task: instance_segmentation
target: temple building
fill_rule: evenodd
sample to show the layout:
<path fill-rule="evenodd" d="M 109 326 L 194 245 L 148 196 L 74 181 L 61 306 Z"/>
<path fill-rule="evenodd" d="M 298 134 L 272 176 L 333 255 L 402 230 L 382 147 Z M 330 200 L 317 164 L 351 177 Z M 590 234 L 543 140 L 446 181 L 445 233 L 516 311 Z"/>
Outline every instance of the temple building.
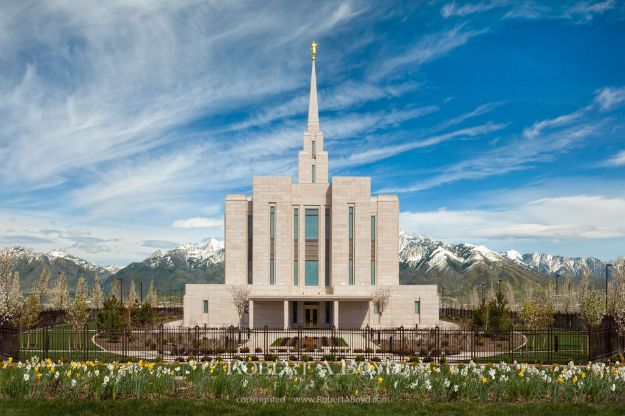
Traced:
<path fill-rule="evenodd" d="M 184 300 L 184 325 L 217 327 L 239 325 L 254 328 L 292 328 L 300 326 L 306 328 L 359 328 L 363 327 L 434 326 L 438 321 L 439 300 L 436 285 L 399 285 L 399 201 L 397 195 L 371 195 L 371 178 L 352 176 L 329 178 L 329 158 L 319 120 L 315 61 L 317 44 L 312 44 L 312 68 L 307 126 L 303 136 L 303 146 L 298 155 L 298 181 L 289 176 L 254 176 L 251 196 L 236 194 L 226 195 L 224 212 L 225 254 L 225 284 L 187 284 Z M 248 310 L 239 323 L 239 316 L 233 302 L 232 287 L 248 287 Z M 388 293 L 388 305 L 381 314 L 374 299 L 384 292 Z"/>

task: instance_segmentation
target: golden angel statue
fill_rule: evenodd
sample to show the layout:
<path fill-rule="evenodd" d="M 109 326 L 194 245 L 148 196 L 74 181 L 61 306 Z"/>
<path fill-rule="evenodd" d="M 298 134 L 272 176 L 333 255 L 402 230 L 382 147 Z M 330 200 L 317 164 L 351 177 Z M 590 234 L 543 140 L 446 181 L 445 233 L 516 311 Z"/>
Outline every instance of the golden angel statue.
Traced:
<path fill-rule="evenodd" d="M 314 41 L 313 41 L 310 47 L 312 56 L 312 59 L 315 60 L 317 48 L 318 44 Z"/>

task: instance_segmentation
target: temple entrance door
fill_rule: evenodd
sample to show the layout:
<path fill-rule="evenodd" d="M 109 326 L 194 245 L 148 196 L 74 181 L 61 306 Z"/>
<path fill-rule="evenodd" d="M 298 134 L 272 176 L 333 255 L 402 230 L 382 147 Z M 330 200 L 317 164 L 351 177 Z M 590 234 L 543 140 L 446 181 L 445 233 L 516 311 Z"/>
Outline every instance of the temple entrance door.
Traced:
<path fill-rule="evenodd" d="M 305 303 L 304 306 L 304 328 L 318 328 L 318 303 L 311 304 Z"/>

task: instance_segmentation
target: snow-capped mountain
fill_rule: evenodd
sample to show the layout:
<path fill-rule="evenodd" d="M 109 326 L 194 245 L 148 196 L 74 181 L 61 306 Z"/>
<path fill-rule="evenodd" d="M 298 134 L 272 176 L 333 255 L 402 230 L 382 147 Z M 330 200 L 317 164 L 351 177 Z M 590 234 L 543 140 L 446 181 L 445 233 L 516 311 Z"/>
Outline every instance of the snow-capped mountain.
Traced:
<path fill-rule="evenodd" d="M 133 280 L 137 286 L 141 282 L 146 291 L 151 281 L 154 281 L 155 287 L 162 292 L 178 291 L 187 283 L 216 283 L 224 281 L 224 242 L 219 240 L 211 239 L 203 243 L 182 245 L 170 250 L 157 250 L 142 262 L 132 263 L 117 272 L 112 278 L 120 278 L 127 282 Z M 123 290 L 127 290 L 126 284 Z"/>
<path fill-rule="evenodd" d="M 96 275 L 100 276 L 101 281 L 105 281 L 118 270 L 118 266 L 99 266 L 60 250 L 54 250 L 47 253 L 42 253 L 20 246 L 8 248 L 10 254 L 13 261 L 13 268 L 20 274 L 22 290 L 29 291 L 33 283 L 40 276 L 45 264 L 49 267 L 51 273 L 50 282 L 52 286 L 59 273 L 63 272 L 66 276 L 69 286 L 73 287 L 80 276 L 84 276 L 90 284 Z"/>
<path fill-rule="evenodd" d="M 514 250 L 503 252 L 498 252 L 491 250 L 484 246 L 477 246 L 465 243 L 455 245 L 435 240 L 419 235 L 400 233 L 400 262 L 411 268 L 427 273 L 432 271 L 443 272 L 465 270 L 479 264 L 490 266 L 501 264 L 524 267 L 536 272 L 554 276 L 558 274 L 565 276 L 580 277 L 587 273 L 594 277 L 604 277 L 606 263 L 594 257 L 578 258 L 551 255 L 542 253 L 522 254 Z"/>
<path fill-rule="evenodd" d="M 539 272 L 551 275 L 557 275 L 581 277 L 586 273 L 596 277 L 604 276 L 606 263 L 594 257 L 582 258 L 576 258 L 551 255 L 537 252 L 530 254 L 526 254 L 522 256 L 524 264 Z"/>
<path fill-rule="evenodd" d="M 158 250 L 149 257 L 143 262 L 148 264 L 150 268 L 167 267 L 173 267 L 184 262 L 189 269 L 200 269 L 223 263 L 224 259 L 224 242 L 216 239 L 210 239 L 204 243 L 196 244 L 188 244 L 182 245 L 170 250 Z"/>

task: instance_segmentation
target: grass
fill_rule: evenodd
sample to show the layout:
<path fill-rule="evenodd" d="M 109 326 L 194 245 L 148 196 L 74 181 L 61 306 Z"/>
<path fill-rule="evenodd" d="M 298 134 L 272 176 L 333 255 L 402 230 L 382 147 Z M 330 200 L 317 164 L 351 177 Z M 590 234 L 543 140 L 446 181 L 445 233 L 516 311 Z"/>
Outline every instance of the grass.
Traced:
<path fill-rule="evenodd" d="M 313 406 L 302 406 L 301 402 L 291 401 L 268 403 L 244 403 L 233 401 L 149 400 L 90 401 L 86 400 L 64 401 L 26 400 L 22 401 L 6 400 L 0 402 L 0 414 L 10 414 L 14 416 L 46 414 L 50 416 L 57 415 L 107 415 L 132 414 L 136 416 L 161 414 L 174 415 L 213 414 L 244 415 L 252 414 L 265 415 L 287 414 L 308 415 L 384 415 L 391 414 L 414 415 L 499 415 L 505 416 L 528 415 L 565 416 L 583 414 L 587 416 L 598 415 L 621 415 L 625 413 L 625 405 L 586 405 L 564 404 L 527 404 L 517 403 L 513 404 L 445 403 L 401 402 L 373 403 L 317 403 Z"/>

